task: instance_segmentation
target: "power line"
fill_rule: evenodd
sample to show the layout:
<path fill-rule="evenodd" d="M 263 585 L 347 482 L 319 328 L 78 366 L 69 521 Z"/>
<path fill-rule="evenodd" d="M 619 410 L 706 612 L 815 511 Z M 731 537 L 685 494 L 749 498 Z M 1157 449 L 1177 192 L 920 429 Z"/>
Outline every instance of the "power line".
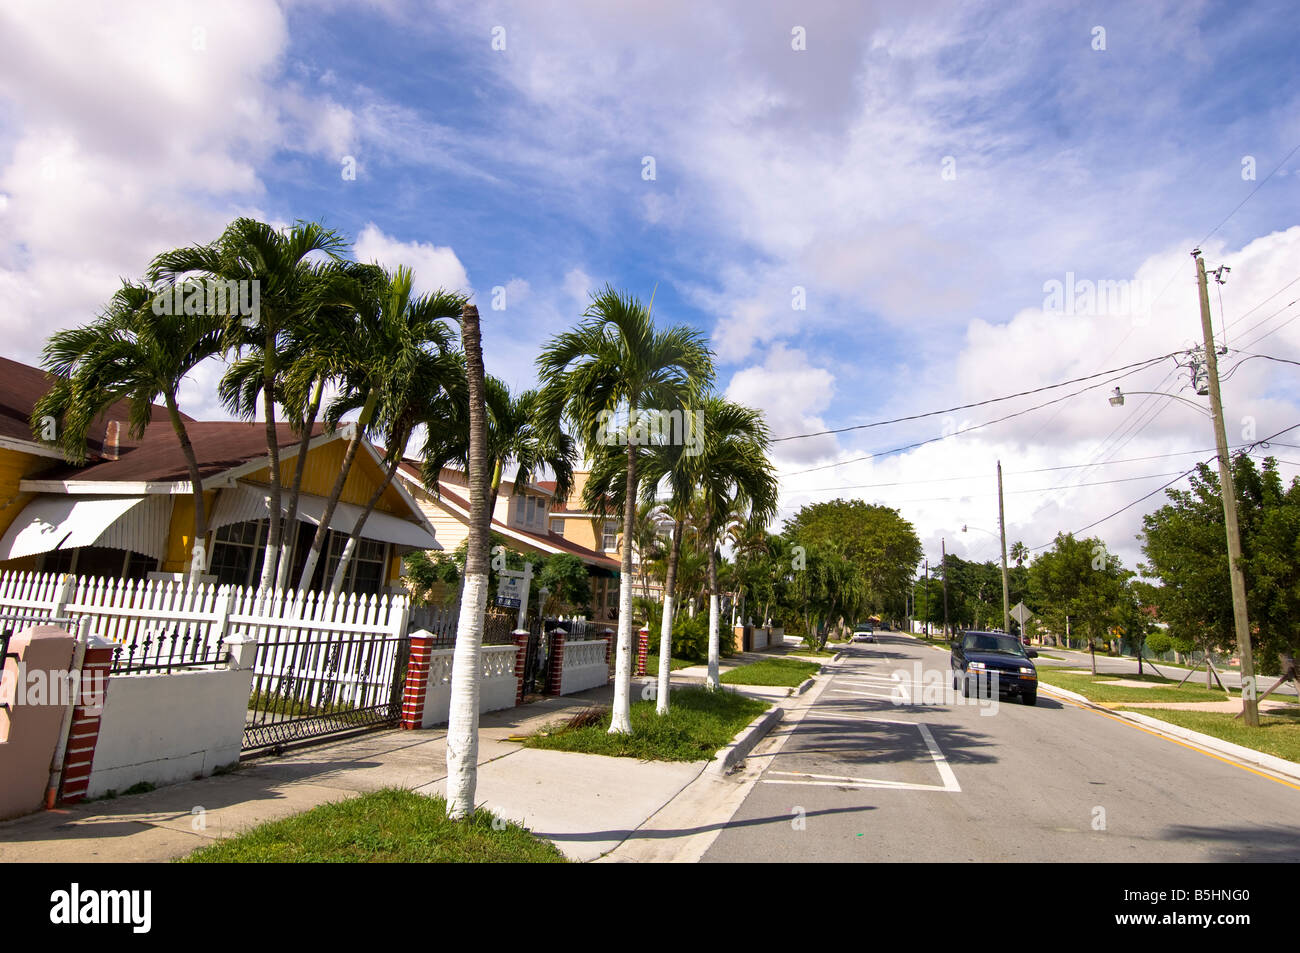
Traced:
<path fill-rule="evenodd" d="M 814 432 L 784 436 L 770 439 L 771 443 L 842 433 L 915 420 L 982 406 L 1046 391 L 1092 379 L 1107 374 L 1148 366 L 1176 355 L 1179 351 L 1157 357 L 1061 382 L 1012 394 L 934 411 L 886 420 Z"/>
<path fill-rule="evenodd" d="M 885 456 L 944 440 L 1024 415 L 1062 401 L 1067 400 L 1084 392 L 1112 383 L 1149 366 L 1151 362 L 1144 362 L 1142 366 L 1113 378 L 1087 386 L 1074 393 L 1053 399 L 1031 407 L 995 419 L 916 442 L 887 450 L 870 453 L 863 456 L 834 463 L 778 475 L 778 480 L 812 472 L 816 472 L 860 462 L 880 456 Z"/>

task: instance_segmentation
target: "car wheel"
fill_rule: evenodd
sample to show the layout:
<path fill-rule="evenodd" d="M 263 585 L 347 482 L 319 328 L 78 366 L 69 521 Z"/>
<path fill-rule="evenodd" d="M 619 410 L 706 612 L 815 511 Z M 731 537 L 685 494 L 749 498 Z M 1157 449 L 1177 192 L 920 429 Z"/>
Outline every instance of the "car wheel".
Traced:
<path fill-rule="evenodd" d="M 971 695 L 971 688 L 970 681 L 968 676 L 963 676 L 961 688 L 963 697 L 969 698 Z"/>
<path fill-rule="evenodd" d="M 1036 691 L 1022 694 L 1021 699 L 1022 703 L 1026 705 L 1032 706 L 1036 705 Z"/>

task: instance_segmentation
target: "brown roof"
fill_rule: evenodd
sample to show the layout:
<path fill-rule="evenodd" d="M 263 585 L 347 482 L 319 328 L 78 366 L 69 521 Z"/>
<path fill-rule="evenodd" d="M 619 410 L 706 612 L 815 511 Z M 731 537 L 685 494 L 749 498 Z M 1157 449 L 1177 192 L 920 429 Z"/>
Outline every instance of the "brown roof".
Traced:
<path fill-rule="evenodd" d="M 0 436 L 30 442 L 36 442 L 29 422 L 37 401 L 49 391 L 55 378 L 46 371 L 0 356 Z M 117 420 L 122 424 L 119 446 L 121 450 L 141 444 L 128 436 L 129 407 L 126 401 L 118 401 L 112 405 L 88 432 L 88 459 L 93 460 L 101 456 L 108 421 Z M 152 420 L 166 422 L 168 418 L 166 408 L 153 404 Z M 181 418 L 187 422 L 193 419 L 182 413 Z"/>
<path fill-rule="evenodd" d="M 122 445 L 118 461 L 101 460 L 84 467 L 65 466 L 40 475 L 41 480 L 176 482 L 190 479 L 188 465 L 175 432 L 168 421 L 156 421 L 148 426 L 141 440 L 130 446 Z M 265 423 L 261 422 L 217 421 L 188 421 L 186 428 L 197 457 L 201 476 L 205 478 L 266 456 L 267 452 Z M 277 423 L 277 434 L 279 447 L 295 446 L 300 438 L 287 423 Z M 317 423 L 313 430 L 313 437 L 323 432 L 323 424 Z"/>
<path fill-rule="evenodd" d="M 510 526 L 493 517 L 492 528 L 498 531 L 506 530 L 527 538 L 539 545 L 546 545 L 578 557 L 587 563 L 603 568 L 618 570 L 621 566 L 620 561 L 575 543 L 556 533 L 548 531 L 544 533 L 531 532 L 518 527 Z M 468 499 L 466 495 L 448 488 L 444 483 L 439 492 L 440 498 L 468 512 L 470 507 Z M 399 467 L 419 481 L 420 477 L 419 466 L 409 461 L 404 461 Z"/>

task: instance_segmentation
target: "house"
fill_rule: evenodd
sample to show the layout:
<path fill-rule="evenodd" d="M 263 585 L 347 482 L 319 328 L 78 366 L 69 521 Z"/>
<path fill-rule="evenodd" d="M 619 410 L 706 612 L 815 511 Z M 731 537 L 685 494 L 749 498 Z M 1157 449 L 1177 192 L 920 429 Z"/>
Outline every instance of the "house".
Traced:
<path fill-rule="evenodd" d="M 140 439 L 129 438 L 125 405 L 113 405 L 91 432 L 86 463 L 76 466 L 32 434 L 29 419 L 36 401 L 49 389 L 51 378 L 41 370 L 4 359 L 0 389 L 0 570 L 30 570 L 141 579 L 157 572 L 180 573 L 188 569 L 193 550 L 194 505 L 188 465 L 166 412 L 158 406 Z M 264 423 L 187 419 L 185 423 L 198 460 L 208 524 L 205 546 L 209 579 L 220 584 L 257 584 L 269 529 L 269 464 Z M 374 594 L 398 585 L 402 556 L 414 549 L 442 549 L 433 527 L 409 492 L 397 480 L 388 486 L 364 526 L 343 591 Z M 347 424 L 328 434 L 317 424 L 309 443 L 296 524 L 288 533 L 293 582 L 298 579 L 354 429 Z M 344 545 L 370 496 L 382 481 L 381 453 L 364 439 L 330 522 L 325 551 L 309 588 L 328 588 Z M 277 425 L 282 487 L 292 484 L 300 438 L 284 423 Z"/>
<path fill-rule="evenodd" d="M 555 502 L 554 482 L 527 483 L 517 489 L 512 481 L 503 480 L 493 509 L 491 530 L 506 539 L 510 547 L 518 552 L 551 555 L 564 553 L 580 558 L 587 567 L 592 590 L 592 603 L 587 608 L 588 618 L 595 621 L 614 621 L 618 612 L 618 576 L 620 565 L 617 547 L 592 546 L 557 529 L 563 526 L 557 513 L 565 512 L 564 504 Z M 454 550 L 467 539 L 470 507 L 467 479 L 463 471 L 445 467 L 441 472 L 436 494 L 425 484 L 418 461 L 406 460 L 399 466 L 398 477 L 422 508 L 446 550 Z"/>

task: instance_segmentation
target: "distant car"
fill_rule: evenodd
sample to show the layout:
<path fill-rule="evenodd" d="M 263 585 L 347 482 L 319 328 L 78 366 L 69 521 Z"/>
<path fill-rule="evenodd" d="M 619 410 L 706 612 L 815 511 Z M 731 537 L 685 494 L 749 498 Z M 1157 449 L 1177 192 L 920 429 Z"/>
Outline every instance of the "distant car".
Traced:
<path fill-rule="evenodd" d="M 1036 665 L 1030 660 L 1037 657 L 1037 651 L 1025 648 L 1017 636 L 999 632 L 967 631 L 958 635 L 951 644 L 951 665 L 953 673 L 953 688 L 961 688 L 964 697 L 976 694 L 980 697 L 990 697 L 995 675 L 998 694 L 1017 695 L 1025 705 L 1035 705 L 1038 685 Z"/>
<path fill-rule="evenodd" d="M 868 642 L 875 643 L 876 641 L 874 630 L 870 625 L 858 624 L 854 629 L 852 640 L 856 642 Z"/>

